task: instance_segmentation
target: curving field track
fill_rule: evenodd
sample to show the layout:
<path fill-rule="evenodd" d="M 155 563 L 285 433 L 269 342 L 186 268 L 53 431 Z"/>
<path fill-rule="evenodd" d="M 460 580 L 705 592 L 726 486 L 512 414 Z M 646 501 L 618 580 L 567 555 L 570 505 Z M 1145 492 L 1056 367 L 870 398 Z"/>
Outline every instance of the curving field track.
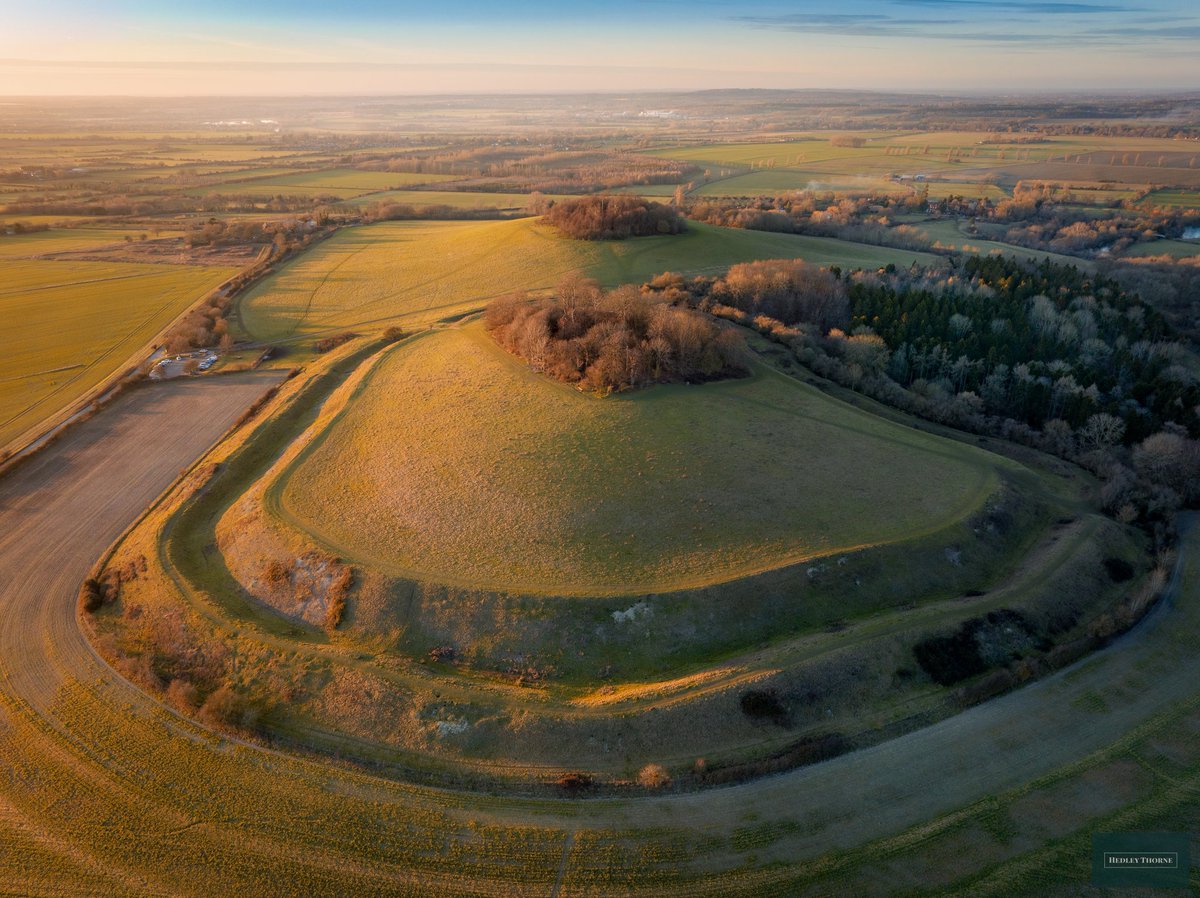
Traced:
<path fill-rule="evenodd" d="M 136 390 L 0 481 L 0 893 L 25 895 L 723 895 L 878 894 L 945 889 L 946 894 L 1076 894 L 1087 869 L 1086 832 L 1101 825 L 1200 830 L 1200 655 L 1193 650 L 1200 621 L 1200 573 L 1193 529 L 1171 603 L 1115 647 L 1059 675 L 924 730 L 824 764 L 733 788 L 685 795 L 581 802 L 502 798 L 414 787 L 220 738 L 172 714 L 107 668 L 82 637 L 73 611 L 76 586 L 105 547 L 271 383 L 261 376 L 239 376 Z"/>

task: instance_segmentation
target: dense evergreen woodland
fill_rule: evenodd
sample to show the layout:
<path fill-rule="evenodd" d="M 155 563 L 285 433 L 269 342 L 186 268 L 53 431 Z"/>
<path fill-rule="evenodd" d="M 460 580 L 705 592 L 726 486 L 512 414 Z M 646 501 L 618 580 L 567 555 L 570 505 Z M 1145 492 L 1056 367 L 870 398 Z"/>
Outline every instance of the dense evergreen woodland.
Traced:
<path fill-rule="evenodd" d="M 868 329 L 882 338 L 889 351 L 885 372 L 906 388 L 933 382 L 977 396 L 987 414 L 1014 418 L 1036 427 L 1057 418 L 1079 429 L 1096 413 L 1112 414 L 1124 423 L 1123 442 L 1132 445 L 1172 422 L 1200 437 L 1200 393 L 1194 359 L 1184 345 L 1173 340 L 1167 322 L 1152 308 L 1121 291 L 1117 284 L 1067 266 L 1045 263 L 1035 267 L 996 256 L 967 258 L 956 275 L 932 280 L 906 275 L 852 277 L 849 287 L 851 334 Z"/>

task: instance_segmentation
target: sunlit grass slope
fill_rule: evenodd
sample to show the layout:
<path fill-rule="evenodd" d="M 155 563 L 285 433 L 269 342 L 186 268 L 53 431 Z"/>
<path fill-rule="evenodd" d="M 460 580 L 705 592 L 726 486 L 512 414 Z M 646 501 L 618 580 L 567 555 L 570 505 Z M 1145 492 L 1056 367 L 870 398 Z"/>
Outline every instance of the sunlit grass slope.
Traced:
<path fill-rule="evenodd" d="M 802 257 L 815 263 L 857 267 L 938 263 L 934 256 L 831 239 L 720 228 L 691 223 L 685 235 L 612 241 L 577 241 L 560 236 L 556 230 L 531 219 L 505 221 L 465 222 L 391 222 L 343 230 L 258 285 L 240 303 L 241 324 L 253 339 L 273 341 L 356 327 L 380 326 L 387 322 L 420 323 L 477 308 L 489 299 L 512 291 L 548 289 L 569 272 L 582 271 L 608 285 L 645 280 L 667 269 L 685 273 L 718 273 L 735 263 L 757 259 Z"/>
<path fill-rule="evenodd" d="M 820 554 L 917 536 L 947 524 L 978 506 L 997 484 L 993 456 L 856 411 L 791 378 L 760 368 L 752 378 L 695 386 L 658 386 L 625 396 L 598 399 L 534 373 L 495 344 L 477 321 L 464 327 L 433 332 L 395 350 L 366 381 L 357 399 L 284 479 L 278 493 L 280 511 L 340 554 L 392 573 L 462 585 L 579 595 L 663 590 L 726 580 Z"/>

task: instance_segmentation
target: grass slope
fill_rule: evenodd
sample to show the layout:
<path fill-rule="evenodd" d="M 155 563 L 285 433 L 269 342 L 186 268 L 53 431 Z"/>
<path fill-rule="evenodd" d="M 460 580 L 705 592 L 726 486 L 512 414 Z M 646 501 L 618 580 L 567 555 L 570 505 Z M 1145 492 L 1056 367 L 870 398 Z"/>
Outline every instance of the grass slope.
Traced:
<path fill-rule="evenodd" d="M 820 554 L 904 539 L 944 526 L 977 506 L 998 484 L 993 469 L 980 452 L 862 414 L 763 367 L 753 378 L 699 386 L 657 387 L 624 397 L 599 400 L 535 374 L 494 345 L 477 322 L 460 329 L 436 332 L 398 350 L 375 371 L 354 404 L 293 470 L 280 495 L 283 511 L 342 553 L 388 571 L 462 585 L 583 595 L 667 590 L 727 580 Z"/>
<path fill-rule="evenodd" d="M 117 369 L 136 350 L 189 305 L 234 273 L 236 269 L 159 264 L 35 261 L 5 261 L 5 280 L 0 287 L 0 316 L 7 322 L 19 322 L 21 326 L 0 330 L 0 446 L 73 401 Z"/>
<path fill-rule="evenodd" d="M 914 225 L 930 239 L 935 246 L 947 248 L 970 254 L 987 255 L 1003 254 L 1011 257 L 1039 262 L 1045 260 L 1059 264 L 1089 269 L 1095 266 L 1089 259 L 1033 249 L 1002 241 L 989 239 L 981 233 L 974 235 L 964 233 L 963 223 L 954 219 L 940 220 L 921 220 Z M 1003 228 L 998 228 L 999 233 L 1003 233 Z"/>
<path fill-rule="evenodd" d="M 549 289 L 568 272 L 583 271 L 607 285 L 643 281 L 667 269 L 687 273 L 719 273 L 735 263 L 758 259 L 802 257 L 815 263 L 857 267 L 938 263 L 936 256 L 829 239 L 720 228 L 692 223 L 684 235 L 609 242 L 574 241 L 531 218 L 511 221 L 461 222 L 391 222 L 341 231 L 254 288 L 240 303 L 241 324 L 252 338 L 269 342 L 394 321 L 417 324 L 479 308 L 490 299 L 512 291 Z"/>

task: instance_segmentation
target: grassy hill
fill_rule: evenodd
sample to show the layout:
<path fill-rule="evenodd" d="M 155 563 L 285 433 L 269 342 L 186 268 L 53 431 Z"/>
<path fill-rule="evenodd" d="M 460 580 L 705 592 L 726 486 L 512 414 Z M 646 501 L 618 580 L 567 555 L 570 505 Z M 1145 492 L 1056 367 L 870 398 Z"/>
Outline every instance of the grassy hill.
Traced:
<path fill-rule="evenodd" d="M 343 230 L 258 285 L 240 302 L 241 323 L 251 338 L 276 342 L 357 327 L 380 327 L 387 322 L 422 323 L 481 307 L 490 299 L 512 291 L 549 289 L 568 272 L 582 271 L 608 285 L 645 280 L 667 269 L 687 273 L 719 273 L 735 263 L 760 259 L 802 257 L 817 264 L 862 267 L 937 263 L 937 256 L 829 239 L 720 228 L 692 223 L 685 235 L 613 241 L 580 241 L 568 239 L 532 218 L 507 221 L 465 222 L 391 222 Z"/>
<path fill-rule="evenodd" d="M 752 378 L 697 386 L 660 386 L 618 398 L 596 399 L 534 373 L 495 345 L 477 322 L 464 327 L 431 333 L 395 351 L 370 375 L 357 399 L 293 469 L 278 495 L 283 514 L 344 556 L 391 573 L 466 586 L 583 595 L 671 590 L 728 580 L 828 553 L 912 538 L 947 525 L 976 508 L 997 485 L 993 456 L 855 411 L 792 379 L 760 367 Z"/>

